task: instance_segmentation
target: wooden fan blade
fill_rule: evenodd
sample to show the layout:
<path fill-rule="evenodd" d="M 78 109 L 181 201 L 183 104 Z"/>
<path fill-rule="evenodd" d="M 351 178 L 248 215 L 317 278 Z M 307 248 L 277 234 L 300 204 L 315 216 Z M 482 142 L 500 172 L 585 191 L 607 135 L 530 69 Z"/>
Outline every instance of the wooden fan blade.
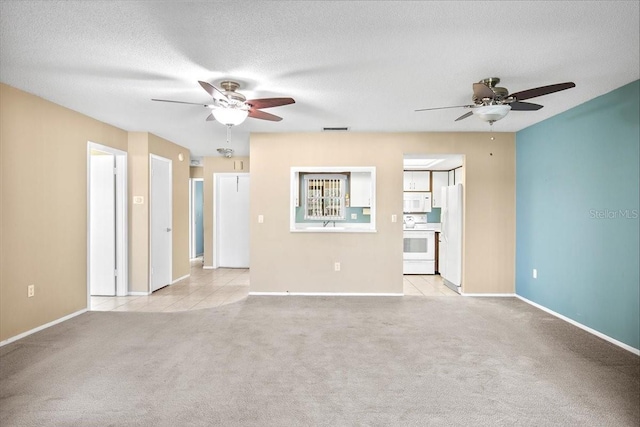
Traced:
<path fill-rule="evenodd" d="M 295 103 L 295 100 L 291 98 L 265 98 L 261 99 L 246 100 L 246 103 L 250 105 L 252 108 L 257 109 L 269 108 L 274 107 L 292 104 Z"/>
<path fill-rule="evenodd" d="M 212 85 L 207 82 L 202 81 L 198 81 L 198 82 L 207 93 L 209 93 L 212 98 L 218 100 L 218 101 L 223 100 L 228 102 L 229 101 L 226 95 L 218 89 Z"/>
<path fill-rule="evenodd" d="M 543 106 L 538 104 L 531 103 L 515 101 L 507 104 L 511 106 L 511 110 L 514 111 L 536 111 L 544 107 Z"/>
<path fill-rule="evenodd" d="M 201 106 L 208 107 L 208 105 L 200 103 L 196 103 L 180 101 L 170 100 L 156 99 L 152 99 L 152 101 L 166 102 L 175 103 L 186 104 L 193 105 L 197 105 Z"/>
<path fill-rule="evenodd" d="M 429 108 L 413 110 L 416 112 L 425 111 L 438 110 L 442 109 L 459 108 L 470 108 L 474 106 L 472 105 L 462 105 L 458 106 L 453 106 L 441 107 Z"/>
<path fill-rule="evenodd" d="M 253 118 L 272 121 L 281 121 L 282 119 L 281 117 L 255 109 L 251 108 L 249 112 L 248 116 Z"/>
<path fill-rule="evenodd" d="M 494 91 L 486 85 L 482 83 L 474 83 L 473 85 L 473 89 L 474 97 L 480 100 L 484 98 L 488 98 L 492 99 L 496 96 L 495 95 Z"/>
<path fill-rule="evenodd" d="M 215 121 L 215 116 L 214 118 L 213 113 L 210 113 L 208 117 L 207 115 L 206 121 Z"/>
<path fill-rule="evenodd" d="M 459 121 L 467 118 L 474 114 L 473 113 L 472 111 L 469 111 L 456 119 L 455 121 Z"/>
<path fill-rule="evenodd" d="M 565 82 L 567 83 L 562 83 L 540 87 L 527 90 L 511 94 L 510 97 L 514 98 L 518 101 L 524 100 L 560 91 L 568 89 L 575 87 L 575 83 L 571 82 Z"/>

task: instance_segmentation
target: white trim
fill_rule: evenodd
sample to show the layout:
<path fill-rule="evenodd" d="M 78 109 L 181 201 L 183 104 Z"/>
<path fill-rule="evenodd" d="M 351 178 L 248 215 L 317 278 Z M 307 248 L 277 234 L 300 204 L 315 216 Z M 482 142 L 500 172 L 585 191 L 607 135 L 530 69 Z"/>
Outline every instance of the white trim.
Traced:
<path fill-rule="evenodd" d="M 188 274 L 183 276 L 179 278 L 178 278 L 171 282 L 171 284 L 174 284 L 180 281 L 189 277 L 190 277 L 190 274 Z"/>
<path fill-rule="evenodd" d="M 203 186 L 202 197 L 204 198 L 204 178 L 190 178 L 189 183 L 189 224 L 190 256 L 195 257 L 191 259 L 195 259 L 198 258 L 196 247 L 197 236 L 196 235 L 196 213 L 194 208 L 195 200 L 196 182 L 203 182 Z M 204 215 L 204 208 L 203 210 L 203 217 Z M 203 254 L 199 255 L 203 257 Z"/>
<path fill-rule="evenodd" d="M 55 325 L 63 322 L 77 316 L 85 313 L 89 310 L 83 309 L 68 315 L 35 328 L 20 334 L 12 337 L 0 342 L 0 347 L 9 344 L 32 334 L 40 331 Z"/>
<path fill-rule="evenodd" d="M 128 294 L 130 296 L 147 296 L 151 294 L 150 292 L 142 291 L 129 291 Z"/>
<path fill-rule="evenodd" d="M 516 297 L 516 293 L 467 293 L 461 292 L 460 295 L 468 297 Z"/>
<path fill-rule="evenodd" d="M 217 269 L 217 267 L 211 266 L 209 266 L 203 265 L 203 269 L 207 270 L 208 269 Z"/>
<path fill-rule="evenodd" d="M 323 292 L 249 292 L 249 296 L 360 296 L 393 297 L 404 296 L 404 293 L 345 293 Z"/>
<path fill-rule="evenodd" d="M 628 351 L 640 356 L 640 350 L 606 335 L 602 333 L 554 311 L 550 309 L 516 294 L 515 296 L 519 299 L 535 307 L 561 319 L 600 338 L 605 340 Z"/>

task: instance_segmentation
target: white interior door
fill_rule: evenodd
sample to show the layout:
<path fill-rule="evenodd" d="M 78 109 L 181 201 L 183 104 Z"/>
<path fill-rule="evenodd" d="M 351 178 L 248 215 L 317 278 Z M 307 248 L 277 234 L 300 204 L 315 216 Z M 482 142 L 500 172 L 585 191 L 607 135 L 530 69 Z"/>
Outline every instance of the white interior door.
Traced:
<path fill-rule="evenodd" d="M 171 283 L 172 247 L 172 166 L 171 160 L 157 156 L 151 154 L 150 159 L 150 284 L 150 293 Z"/>
<path fill-rule="evenodd" d="M 97 150 L 92 150 L 90 154 L 89 205 L 89 273 L 90 295 L 97 296 L 116 296 L 116 224 L 115 165 L 115 155 Z"/>
<path fill-rule="evenodd" d="M 249 268 L 249 174 L 215 174 L 216 187 L 215 198 L 217 215 L 215 219 L 216 227 L 216 234 L 215 238 L 216 244 L 217 266 L 233 268 Z"/>

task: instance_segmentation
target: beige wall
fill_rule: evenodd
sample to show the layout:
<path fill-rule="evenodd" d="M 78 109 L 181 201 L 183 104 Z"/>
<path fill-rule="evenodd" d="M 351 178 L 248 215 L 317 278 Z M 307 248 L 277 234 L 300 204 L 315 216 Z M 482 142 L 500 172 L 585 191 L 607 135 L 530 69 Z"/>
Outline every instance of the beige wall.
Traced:
<path fill-rule="evenodd" d="M 149 173 L 150 153 L 172 160 L 172 181 L 173 185 L 172 198 L 172 248 L 173 252 L 172 269 L 172 281 L 190 274 L 189 251 L 189 154 L 188 150 L 152 134 L 144 132 L 130 132 L 128 141 L 129 153 L 129 199 L 135 196 L 143 196 L 144 204 L 129 204 L 130 217 L 129 264 L 130 277 L 129 290 L 135 292 L 149 292 Z M 178 160 L 181 152 L 184 157 L 182 161 Z"/>
<path fill-rule="evenodd" d="M 128 152 L 130 291 L 148 291 L 148 249 L 149 242 L 148 219 L 149 154 L 156 154 L 173 160 L 173 281 L 190 273 L 188 238 L 189 222 L 188 209 L 189 151 L 152 134 L 140 132 L 129 133 L 9 86 L 0 84 L 0 292 L 0 342 L 87 308 L 87 143 L 91 141 Z M 143 195 L 144 205 L 132 205 L 132 195 Z M 27 286 L 35 284 L 35 296 L 27 299 Z M 183 153 L 184 160 L 179 162 L 178 153 Z"/>
<path fill-rule="evenodd" d="M 129 132 L 128 137 L 128 198 L 130 202 L 128 206 L 129 216 L 129 290 L 133 292 L 148 292 L 149 288 L 149 186 L 149 159 L 148 132 Z M 133 197 L 142 197 L 143 203 L 138 205 L 132 203 Z"/>
<path fill-rule="evenodd" d="M 0 201 L 1 252 L 0 259 L 0 341 L 86 308 L 87 302 L 87 141 L 127 151 L 127 132 L 0 83 Z M 27 299 L 27 287 L 30 283 L 35 285 L 35 296 Z"/>
<path fill-rule="evenodd" d="M 220 157 L 204 157 L 203 176 L 204 180 L 203 182 L 204 204 L 203 208 L 204 244 L 204 267 L 211 267 L 213 264 L 213 232 L 214 228 L 213 215 L 214 185 L 213 176 L 216 173 L 228 173 L 235 172 L 246 173 L 250 171 L 250 163 L 248 157 L 234 157 L 230 158 Z M 242 162 L 242 168 L 234 169 L 235 165 L 239 165 L 238 162 Z"/>
<path fill-rule="evenodd" d="M 251 135 L 251 292 L 338 292 L 361 293 L 402 293 L 402 222 L 391 223 L 391 214 L 402 215 L 403 154 L 461 154 L 465 156 L 465 203 L 463 265 L 463 293 L 514 293 L 515 249 L 515 135 L 511 133 L 494 133 L 495 140 L 491 141 L 489 133 L 441 133 L 363 134 L 351 133 L 329 134 L 270 134 Z M 377 234 L 338 233 L 290 233 L 289 226 L 290 170 L 291 166 L 375 166 L 377 170 Z M 341 272 L 335 272 L 332 265 L 337 261 L 341 262 Z M 264 215 L 264 224 L 257 224 L 257 215 Z"/>
<path fill-rule="evenodd" d="M 191 166 L 190 169 L 190 178 L 203 178 L 204 176 L 204 168 L 199 166 L 197 167 Z"/>

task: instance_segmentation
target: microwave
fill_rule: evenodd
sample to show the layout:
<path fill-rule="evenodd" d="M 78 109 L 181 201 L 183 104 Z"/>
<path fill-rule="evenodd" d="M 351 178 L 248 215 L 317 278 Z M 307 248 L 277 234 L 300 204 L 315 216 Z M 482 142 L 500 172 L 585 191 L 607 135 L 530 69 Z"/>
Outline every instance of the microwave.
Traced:
<path fill-rule="evenodd" d="M 408 213 L 431 212 L 432 203 L 431 198 L 431 192 L 404 192 L 403 199 L 403 212 Z"/>

